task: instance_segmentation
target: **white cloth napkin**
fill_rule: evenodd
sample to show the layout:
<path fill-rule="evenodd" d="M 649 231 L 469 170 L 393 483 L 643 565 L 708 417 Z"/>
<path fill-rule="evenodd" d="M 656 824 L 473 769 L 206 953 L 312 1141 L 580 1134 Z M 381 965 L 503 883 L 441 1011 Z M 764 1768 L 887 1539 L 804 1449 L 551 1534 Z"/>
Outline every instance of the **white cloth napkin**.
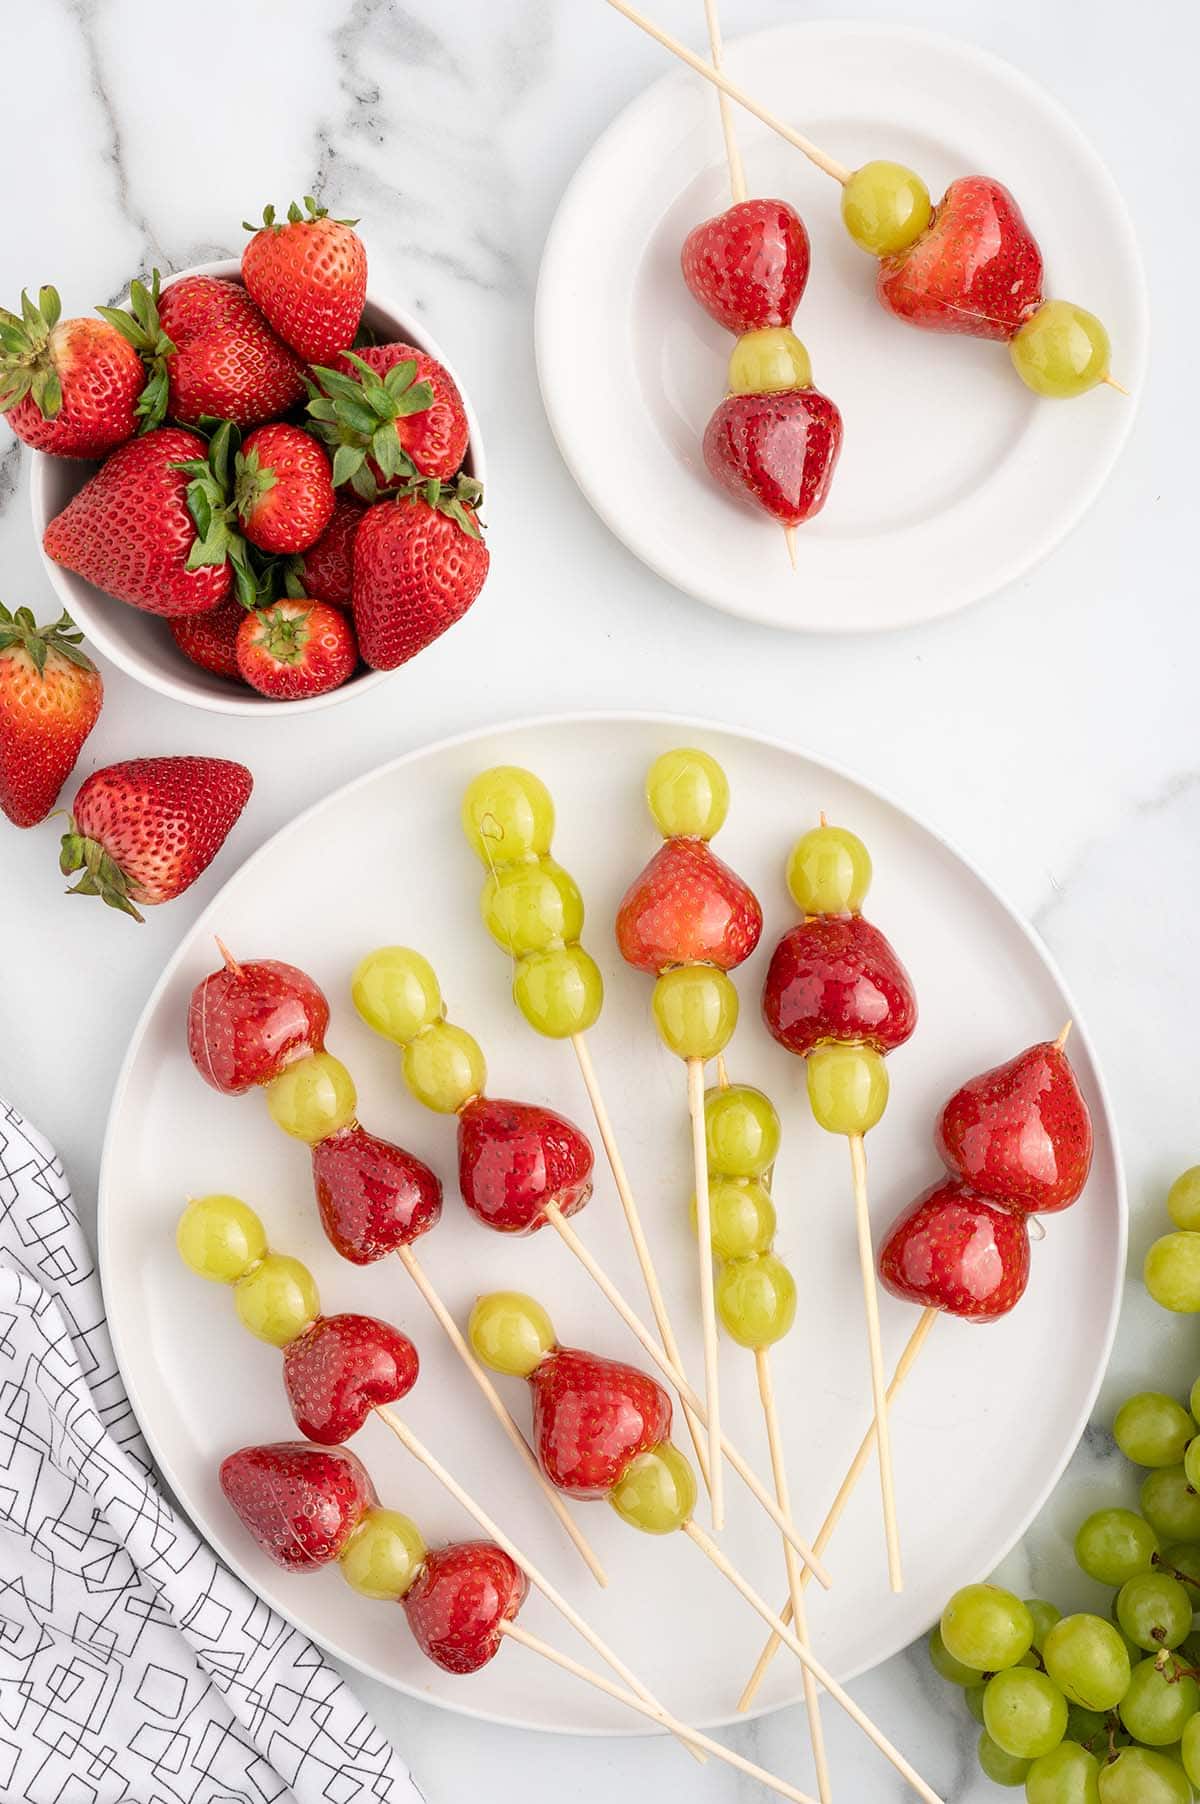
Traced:
<path fill-rule="evenodd" d="M 0 1799 L 5 1804 L 301 1804 L 353 1804 L 360 1799 L 415 1804 L 423 1797 L 395 1753 L 321 1654 L 232 1575 L 163 1497 L 112 1357 L 97 1278 L 62 1166 L 45 1139 L 0 1101 Z"/>

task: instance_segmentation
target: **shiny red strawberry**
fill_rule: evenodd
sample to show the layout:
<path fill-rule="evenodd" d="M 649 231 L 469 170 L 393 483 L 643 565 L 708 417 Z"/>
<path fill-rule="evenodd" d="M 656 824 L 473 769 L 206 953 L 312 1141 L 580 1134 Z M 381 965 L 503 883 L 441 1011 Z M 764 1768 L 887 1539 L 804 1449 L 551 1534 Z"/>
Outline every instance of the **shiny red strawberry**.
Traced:
<path fill-rule="evenodd" d="M 236 651 L 237 634 L 246 616 L 246 610 L 236 596 L 228 596 L 215 607 L 200 613 L 168 619 L 168 626 L 177 647 L 191 662 L 215 675 L 240 681 Z"/>
<path fill-rule="evenodd" d="M 138 424 L 135 408 L 145 378 L 140 358 L 120 333 L 104 320 L 85 318 L 62 320 L 59 295 L 52 286 L 41 287 L 36 304 L 23 292 L 20 316 L 0 307 L 0 411 L 17 437 L 35 449 L 58 457 L 99 458 L 133 436 Z"/>
<path fill-rule="evenodd" d="M 924 233 L 906 251 L 880 261 L 876 290 L 882 304 L 899 318 L 919 328 L 1007 341 L 1041 302 L 1043 269 L 1041 252 L 1012 195 L 999 182 L 979 175 L 952 181 Z"/>
<path fill-rule="evenodd" d="M 351 492 L 344 488 L 335 491 L 334 509 L 328 525 L 317 541 L 293 560 L 292 569 L 301 592 L 312 598 L 332 605 L 349 606 L 352 599 L 352 576 L 354 540 L 366 510 L 366 504 Z"/>
<path fill-rule="evenodd" d="M 813 388 L 762 394 L 729 394 L 712 415 L 703 438 L 703 456 L 710 473 L 735 498 L 789 526 L 800 524 L 818 513 L 825 502 L 842 444 L 842 420 L 835 403 Z"/>
<path fill-rule="evenodd" d="M 525 1235 L 545 1225 L 547 1203 L 554 1203 L 566 1217 L 584 1208 L 592 1193 L 593 1150 L 584 1134 L 566 1118 L 544 1107 L 479 1096 L 460 1111 L 458 1135 L 459 1179 L 462 1196 L 469 1211 L 487 1226 L 502 1232 Z"/>
<path fill-rule="evenodd" d="M 529 1590 L 525 1575 L 510 1556 L 492 1542 L 478 1541 L 450 1545 L 430 1554 L 401 1602 L 414 1637 L 423 1652 L 441 1668 L 458 1675 L 479 1671 L 496 1655 L 503 1641 L 501 1624 L 515 1619 Z"/>
<path fill-rule="evenodd" d="M 699 838 L 668 839 L 624 895 L 616 919 L 616 938 L 622 957 L 635 968 L 656 975 L 671 965 L 709 963 L 727 971 L 741 964 L 756 949 L 764 922 L 760 905 L 748 885 Z"/>
<path fill-rule="evenodd" d="M 478 486 L 460 478 L 454 489 L 438 489 L 432 503 L 424 487 L 412 495 L 370 507 L 355 537 L 353 564 L 353 613 L 362 658 L 374 669 L 393 669 L 411 659 L 459 620 L 477 598 L 488 572 L 489 554 L 477 521 Z"/>
<path fill-rule="evenodd" d="M 366 1265 L 410 1244 L 437 1224 L 442 1209 L 442 1187 L 434 1172 L 416 1156 L 355 1124 L 319 1142 L 312 1147 L 312 1164 L 317 1201 L 325 1233 L 338 1253 L 355 1264 Z"/>
<path fill-rule="evenodd" d="M 275 421 L 248 434 L 235 459 L 234 504 L 246 539 L 267 553 L 280 555 L 300 552 L 317 542 L 329 523 L 334 509 L 334 492 L 329 461 L 318 441 L 301 427 Z"/>
<path fill-rule="evenodd" d="M 557 1487 L 580 1497 L 599 1498 L 608 1494 L 633 1458 L 669 1440 L 673 1409 L 668 1394 L 655 1379 L 633 1367 L 582 1350 L 558 1347 L 545 1356 L 528 1379 L 533 1395 L 534 1442 L 545 1473 Z"/>
<path fill-rule="evenodd" d="M 234 1095 L 274 1080 L 289 1064 L 322 1050 L 329 1021 L 329 1004 L 323 992 L 307 974 L 292 965 L 272 960 L 237 961 L 221 946 L 226 964 L 196 984 L 189 1002 L 187 1025 L 188 1050 L 201 1077 L 220 1093 Z"/>
<path fill-rule="evenodd" d="M 1008 1062 L 969 1080 L 946 1104 L 935 1129 L 938 1149 L 947 1166 L 981 1195 L 1020 1213 L 1058 1212 L 1070 1206 L 1083 1192 L 1094 1147 L 1090 1114 L 1063 1046 L 1049 1042 L 1035 1045 Z"/>
<path fill-rule="evenodd" d="M 908 1040 L 917 1022 L 917 1004 L 911 981 L 885 936 L 860 915 L 806 918 L 786 933 L 775 948 L 764 984 L 763 1015 L 771 1035 L 790 1051 L 805 1056 L 822 1040 L 859 1041 L 887 1054 Z"/>
<path fill-rule="evenodd" d="M 367 255 L 362 240 L 352 228 L 358 221 L 333 218 L 310 197 L 305 197 L 306 215 L 294 201 L 288 208 L 286 221 L 276 221 L 274 206 L 265 207 L 261 229 L 244 222 L 252 235 L 242 255 L 242 274 L 246 287 L 279 337 L 309 362 L 321 362 L 352 344 L 361 319 L 367 288 Z"/>
<path fill-rule="evenodd" d="M 284 1349 L 284 1381 L 297 1428 L 307 1439 L 325 1445 L 337 1445 L 353 1437 L 374 1408 L 400 1400 L 413 1388 L 419 1373 L 418 1353 L 410 1338 L 388 1324 L 361 1314 L 322 1315 Z"/>
<path fill-rule="evenodd" d="M 306 699 L 331 692 L 347 682 L 358 666 L 358 650 L 352 625 L 342 609 L 304 598 L 277 601 L 266 607 L 246 612 L 238 633 L 236 652 L 239 674 L 247 684 L 272 700 L 287 701 Z"/>
<path fill-rule="evenodd" d="M 736 335 L 763 328 L 789 325 L 802 297 L 808 279 L 810 260 L 809 238 L 802 219 L 792 207 L 782 200 L 753 198 L 739 203 L 695 228 L 684 241 L 681 258 L 684 279 L 693 296 L 717 323 Z"/>
<path fill-rule="evenodd" d="M 343 1448 L 323 1448 L 301 1441 L 242 1447 L 221 1463 L 220 1482 L 225 1496 L 253 1538 L 275 1563 L 294 1573 L 325 1566 L 337 1558 L 364 1512 L 378 1501 L 368 1473 L 353 1453 Z"/>
<path fill-rule="evenodd" d="M 1030 1249 L 1026 1219 L 980 1197 L 956 1180 L 944 1179 L 922 1194 L 892 1225 L 879 1253 L 879 1272 L 884 1286 L 896 1296 L 979 1323 L 994 1321 L 1009 1312 L 1025 1292 L 1030 1272 Z"/>

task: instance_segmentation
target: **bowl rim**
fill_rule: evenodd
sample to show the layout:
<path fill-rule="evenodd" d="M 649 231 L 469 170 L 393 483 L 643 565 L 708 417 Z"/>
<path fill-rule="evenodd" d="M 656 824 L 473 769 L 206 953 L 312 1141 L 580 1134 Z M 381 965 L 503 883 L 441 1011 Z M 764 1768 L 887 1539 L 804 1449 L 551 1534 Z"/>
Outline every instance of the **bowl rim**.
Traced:
<path fill-rule="evenodd" d="M 321 696 L 279 702 L 247 688 L 244 694 L 234 690 L 228 696 L 202 689 L 185 674 L 191 667 L 180 653 L 181 676 L 174 677 L 149 669 L 139 652 L 131 650 L 85 597 L 76 592 L 82 580 L 47 556 L 42 539 L 51 514 L 46 492 L 51 469 L 64 461 L 39 451 L 31 451 L 30 507 L 38 553 L 45 573 L 59 601 L 98 653 L 142 686 L 188 706 L 223 715 L 261 717 L 264 713 L 282 718 L 321 710 L 372 691 L 397 671 L 367 670 Z M 476 479 L 486 484 L 485 459 L 478 417 L 457 371 L 427 326 L 404 308 L 369 287 L 365 306 L 385 315 L 398 334 L 442 363 L 458 387 L 468 424 L 468 452 Z M 164 290 L 185 277 L 204 275 L 242 282 L 240 260 L 225 258 L 188 266 L 172 273 L 163 280 Z"/>

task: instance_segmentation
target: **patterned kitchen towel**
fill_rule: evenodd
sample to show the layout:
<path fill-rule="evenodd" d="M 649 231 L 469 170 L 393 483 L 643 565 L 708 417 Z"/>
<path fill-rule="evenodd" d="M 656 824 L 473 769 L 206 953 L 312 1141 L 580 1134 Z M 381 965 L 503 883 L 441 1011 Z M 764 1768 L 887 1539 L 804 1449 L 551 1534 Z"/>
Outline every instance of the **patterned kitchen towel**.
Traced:
<path fill-rule="evenodd" d="M 61 1163 L 40 1134 L 0 1101 L 0 1799 L 5 1804 L 301 1804 L 418 1803 L 422 1796 L 389 1745 L 318 1650 L 236 1580 L 164 1498 L 117 1372 L 105 1324 L 100 1287 Z"/>

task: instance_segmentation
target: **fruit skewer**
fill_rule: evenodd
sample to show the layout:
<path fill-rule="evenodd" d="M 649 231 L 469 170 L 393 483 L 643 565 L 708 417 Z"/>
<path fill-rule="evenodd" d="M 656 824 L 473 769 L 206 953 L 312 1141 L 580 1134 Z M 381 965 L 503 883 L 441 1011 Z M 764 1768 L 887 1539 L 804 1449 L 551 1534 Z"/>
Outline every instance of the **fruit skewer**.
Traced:
<path fill-rule="evenodd" d="M 360 963 L 353 980 L 354 1005 L 368 1026 L 404 1048 L 404 1078 L 415 1099 L 438 1112 L 459 1115 L 459 1188 L 469 1212 L 491 1229 L 524 1236 L 550 1224 L 679 1393 L 681 1405 L 703 1412 L 702 1402 L 567 1221 L 584 1207 L 591 1194 L 592 1153 L 585 1136 L 570 1121 L 548 1109 L 485 1096 L 486 1063 L 480 1046 L 466 1030 L 446 1022 L 440 987 L 429 962 L 409 948 L 389 947 L 369 955 Z M 722 1450 L 803 1561 L 808 1555 L 807 1544 L 797 1539 L 789 1512 L 772 1499 L 741 1455 L 722 1434 Z M 422 1038 L 438 1024 L 447 1029 L 434 1055 Z"/>
<path fill-rule="evenodd" d="M 413 1242 L 438 1224 L 443 1195 L 438 1177 L 415 1155 L 366 1131 L 356 1119 L 357 1093 L 348 1069 L 323 1046 L 330 1013 L 327 998 L 307 973 L 276 960 L 238 962 L 217 942 L 226 964 L 196 985 L 190 1002 L 187 1028 L 190 1054 L 202 1078 L 222 1094 L 237 1095 L 261 1087 L 276 1125 L 310 1146 L 315 1193 L 323 1228 L 334 1249 L 354 1264 L 367 1264 L 393 1253 L 399 1258 L 539 1489 L 599 1585 L 608 1583 L 602 1565 L 560 1496 L 546 1483 L 532 1451 L 490 1379 L 478 1363 L 413 1250 Z"/>
<path fill-rule="evenodd" d="M 805 917 L 780 940 L 773 954 L 763 989 L 763 1019 L 775 1040 L 805 1061 L 808 1094 L 815 1121 L 828 1132 L 846 1136 L 849 1148 L 875 1419 L 877 1427 L 882 1501 L 890 1585 L 895 1593 L 903 1587 L 872 1236 L 867 1191 L 865 1136 L 886 1110 L 889 1087 L 884 1056 L 910 1038 L 918 1016 L 911 981 L 885 937 L 862 916 L 861 906 L 871 879 L 871 861 L 865 846 L 853 833 L 828 825 L 823 815 L 819 826 L 798 840 L 789 857 L 786 874 L 789 891 Z"/>
<path fill-rule="evenodd" d="M 582 895 L 568 872 L 550 856 L 556 813 L 548 789 L 531 771 L 500 765 L 477 775 L 464 793 L 461 816 L 466 839 L 488 873 L 481 896 L 481 911 L 487 931 L 513 962 L 512 996 L 527 1023 L 546 1038 L 570 1040 L 608 1160 L 662 1345 L 678 1370 L 682 1360 L 645 1230 L 585 1037 L 603 1007 L 603 981 L 599 968 L 580 943 L 585 918 Z M 684 1414 L 706 1487 L 713 1483 L 705 1437 L 692 1409 L 685 1403 Z"/>
<path fill-rule="evenodd" d="M 917 172 L 887 160 L 872 160 L 855 171 L 843 165 L 750 96 L 713 63 L 709 63 L 624 0 L 608 0 L 612 7 L 729 98 L 744 108 L 842 186 L 842 218 L 855 243 L 881 260 L 876 294 L 885 309 L 917 328 L 1007 341 L 1016 373 L 1037 394 L 1053 398 L 1073 398 L 1101 383 L 1128 393 L 1110 373 L 1110 341 L 1101 320 L 1076 304 L 1042 297 L 1042 255 L 1011 193 L 991 177 L 969 176 L 952 183 L 936 208 Z"/>
<path fill-rule="evenodd" d="M 614 925 L 618 947 L 626 963 L 655 977 L 653 1012 L 660 1037 L 669 1050 L 685 1061 L 695 1183 L 697 1247 L 705 1365 L 705 1400 L 708 1423 L 713 1527 L 719 1532 L 724 1520 L 720 1457 L 719 1379 L 704 1108 L 704 1064 L 723 1050 L 736 1026 L 739 999 L 727 972 L 750 957 L 762 933 L 762 912 L 750 888 L 711 851 L 710 841 L 726 820 L 730 790 L 722 767 L 706 753 L 689 748 L 667 751 L 650 766 L 644 792 L 651 813 L 665 844 L 625 892 Z"/>
<path fill-rule="evenodd" d="M 891 1227 L 880 1251 L 880 1271 L 890 1290 L 925 1305 L 894 1372 L 887 1393 L 889 1406 L 904 1385 L 940 1313 L 978 1322 L 996 1320 L 1016 1306 L 1025 1290 L 1030 1264 L 1026 1223 L 1041 1238 L 1036 1212 L 1058 1212 L 1074 1203 L 1083 1191 L 1090 1166 L 1093 1138 L 1089 1112 L 1065 1051 L 1070 1022 L 1053 1042 L 1038 1043 L 1004 1064 L 967 1081 L 942 1111 L 935 1136 L 940 1154 L 954 1176 L 925 1192 Z M 876 1425 L 872 1420 L 813 1544 L 823 1554 L 876 1445 Z M 779 1645 L 770 1637 L 739 1700 L 739 1713 L 748 1710 Z M 939 1271 L 941 1276 L 915 1286 L 905 1274 L 905 1253 L 923 1261 L 932 1253 L 938 1233 L 947 1241 L 939 1261 L 930 1258 L 926 1272 Z M 982 1254 L 966 1267 L 968 1246 Z"/>
<path fill-rule="evenodd" d="M 786 1645 L 927 1804 L 939 1804 L 937 1796 L 903 1756 L 757 1592 L 694 1519 L 697 1482 L 688 1459 L 670 1440 L 672 1409 L 669 1394 L 650 1376 L 631 1366 L 558 1344 L 548 1313 L 530 1296 L 500 1291 L 478 1299 L 467 1330 L 478 1355 L 496 1371 L 527 1379 L 533 1396 L 534 1436 L 543 1469 L 550 1480 L 579 1498 L 605 1499 L 626 1524 L 656 1536 L 682 1531 Z"/>

